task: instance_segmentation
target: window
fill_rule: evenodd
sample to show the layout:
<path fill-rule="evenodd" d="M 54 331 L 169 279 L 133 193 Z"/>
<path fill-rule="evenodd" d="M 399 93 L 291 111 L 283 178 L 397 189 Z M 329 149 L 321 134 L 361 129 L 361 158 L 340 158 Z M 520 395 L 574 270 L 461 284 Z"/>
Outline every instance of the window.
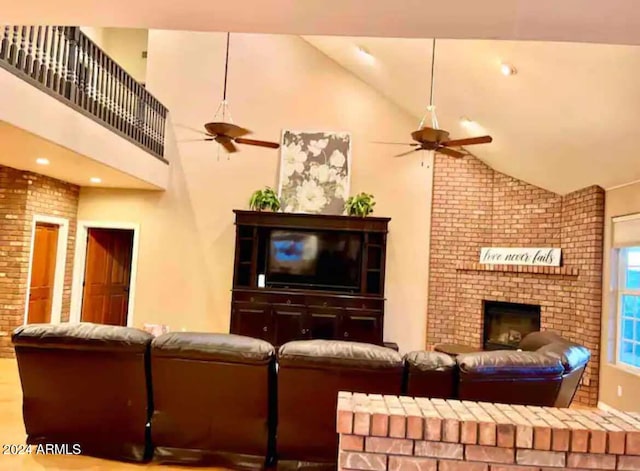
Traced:
<path fill-rule="evenodd" d="M 638 247 L 628 247 L 619 249 L 618 295 L 617 302 L 619 325 L 618 323 L 618 362 L 628 366 L 640 368 L 640 246 Z"/>

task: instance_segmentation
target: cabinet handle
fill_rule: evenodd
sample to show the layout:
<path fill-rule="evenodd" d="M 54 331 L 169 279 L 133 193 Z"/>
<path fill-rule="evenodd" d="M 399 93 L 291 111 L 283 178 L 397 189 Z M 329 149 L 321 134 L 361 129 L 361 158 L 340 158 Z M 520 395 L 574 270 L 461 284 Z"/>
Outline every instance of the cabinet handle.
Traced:
<path fill-rule="evenodd" d="M 289 304 L 291 304 L 291 300 L 289 299 L 287 299 L 286 303 Z"/>
<path fill-rule="evenodd" d="M 344 332 L 344 337 L 347 338 L 349 337 L 349 333 L 348 332 Z"/>
<path fill-rule="evenodd" d="M 268 331 L 268 327 L 266 326 L 264 326 L 263 329 L 264 332 L 267 332 Z"/>
<path fill-rule="evenodd" d="M 362 307 L 363 310 L 364 308 L 365 310 L 366 306 L 363 302 Z"/>
<path fill-rule="evenodd" d="M 250 297 L 250 302 L 254 302 L 255 298 L 254 300 L 254 297 Z"/>
<path fill-rule="evenodd" d="M 327 302 L 323 302 L 323 307 L 326 307 L 327 306 Z"/>

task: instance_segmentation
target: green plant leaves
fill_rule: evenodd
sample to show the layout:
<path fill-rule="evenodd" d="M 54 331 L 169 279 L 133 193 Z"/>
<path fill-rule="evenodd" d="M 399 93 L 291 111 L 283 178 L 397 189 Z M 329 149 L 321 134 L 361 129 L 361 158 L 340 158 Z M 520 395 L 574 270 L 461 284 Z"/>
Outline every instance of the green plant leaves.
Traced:
<path fill-rule="evenodd" d="M 280 200 L 275 192 L 272 188 L 267 186 L 263 189 L 255 191 L 250 198 L 249 205 L 252 210 L 258 211 L 267 210 L 278 211 L 281 206 Z"/>
<path fill-rule="evenodd" d="M 363 192 L 353 196 L 349 197 L 345 204 L 345 209 L 348 215 L 356 216 L 365 217 L 373 212 L 373 208 L 375 205 L 374 196 Z"/>

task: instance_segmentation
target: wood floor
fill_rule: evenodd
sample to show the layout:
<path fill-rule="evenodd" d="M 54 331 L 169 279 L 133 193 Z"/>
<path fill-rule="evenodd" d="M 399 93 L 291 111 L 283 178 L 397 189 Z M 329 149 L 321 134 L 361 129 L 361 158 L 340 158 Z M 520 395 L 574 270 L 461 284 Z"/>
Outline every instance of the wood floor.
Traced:
<path fill-rule="evenodd" d="M 82 456 L 42 455 L 25 455 L 9 456 L 0 454 L 0 471 L 33 471 L 37 470 L 66 471 L 80 470 L 85 471 L 126 471 L 148 469 L 152 469 L 156 471 L 171 471 L 202 470 L 202 467 L 169 466 L 150 464 L 131 464 Z M 22 396 L 17 367 L 15 360 L 0 359 L 0 444 L 24 444 L 26 437 L 22 416 Z"/>

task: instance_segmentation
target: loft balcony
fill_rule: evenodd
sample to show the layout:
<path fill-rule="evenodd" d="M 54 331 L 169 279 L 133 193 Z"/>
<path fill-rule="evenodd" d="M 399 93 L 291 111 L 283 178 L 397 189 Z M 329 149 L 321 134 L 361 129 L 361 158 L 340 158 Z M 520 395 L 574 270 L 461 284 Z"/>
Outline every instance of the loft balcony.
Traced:
<path fill-rule="evenodd" d="M 0 26 L 0 109 L 0 140 L 5 148 L 0 153 L 0 164 L 37 172 L 84 186 L 94 174 L 107 175 L 102 186 L 132 188 L 165 189 L 168 176 L 168 162 L 165 156 L 165 134 L 167 127 L 167 108 L 76 26 Z M 52 160 L 51 155 L 57 163 L 46 168 L 36 166 L 35 159 L 42 157 Z"/>

